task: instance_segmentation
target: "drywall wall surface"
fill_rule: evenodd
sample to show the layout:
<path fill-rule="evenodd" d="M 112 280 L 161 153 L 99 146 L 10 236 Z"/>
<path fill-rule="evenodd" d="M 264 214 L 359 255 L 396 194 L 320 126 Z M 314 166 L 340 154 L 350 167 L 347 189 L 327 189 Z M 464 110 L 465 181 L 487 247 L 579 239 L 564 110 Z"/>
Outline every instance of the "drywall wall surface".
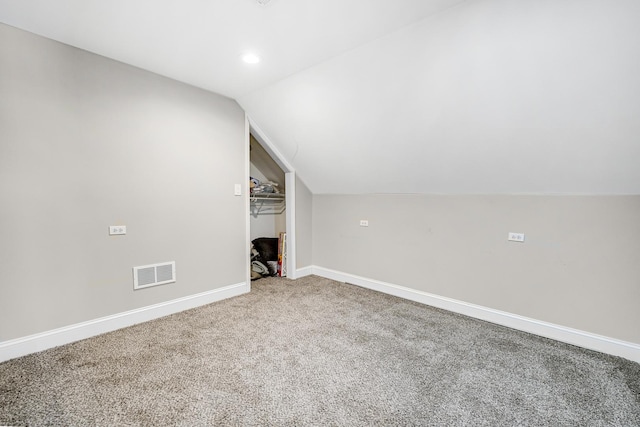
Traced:
<path fill-rule="evenodd" d="M 251 240 L 261 237 L 278 237 L 280 232 L 286 232 L 286 216 L 283 212 L 282 214 L 260 214 L 258 215 L 250 214 L 250 236 Z"/>
<path fill-rule="evenodd" d="M 273 183 L 278 184 L 278 187 L 282 192 L 286 192 L 285 183 L 285 174 L 275 161 L 255 138 L 253 135 L 250 135 L 250 147 L 251 171 L 252 175 L 262 181 L 270 181 Z M 257 176 L 253 175 L 257 169 Z"/>
<path fill-rule="evenodd" d="M 245 115 L 235 101 L 22 31 L 0 24 L 0 260 L 0 342 L 246 281 L 246 198 L 234 196 L 234 183 L 245 183 Z M 132 267 L 175 260 L 177 283 L 133 291 Z M 126 236 L 108 236 L 108 225 L 127 225 Z"/>
<path fill-rule="evenodd" d="M 640 343 L 640 309 L 640 220 L 640 196 L 450 196 L 412 195 L 313 195 L 313 265 L 404 286 L 414 289 L 634 343 Z M 509 232 L 525 233 L 525 243 L 506 241 Z M 368 219 L 369 227 L 359 226 L 360 219 Z"/>
<path fill-rule="evenodd" d="M 286 232 L 286 217 L 285 212 L 279 213 L 274 213 L 271 209 L 258 213 L 258 207 L 255 203 L 250 203 L 250 236 L 251 240 L 261 237 L 278 237 L 280 232 Z M 262 182 L 269 180 L 257 166 L 253 162 L 254 158 L 253 156 L 254 152 L 252 149 L 250 167 L 250 175 Z M 282 173 L 282 188 L 284 191 L 284 173 Z M 269 159 L 274 163 L 273 160 Z"/>
<path fill-rule="evenodd" d="M 296 221 L 296 260 L 297 268 L 307 267 L 312 265 L 312 225 L 313 213 L 312 209 L 313 195 L 302 180 L 296 175 L 295 195 L 296 211 L 295 209 Z"/>

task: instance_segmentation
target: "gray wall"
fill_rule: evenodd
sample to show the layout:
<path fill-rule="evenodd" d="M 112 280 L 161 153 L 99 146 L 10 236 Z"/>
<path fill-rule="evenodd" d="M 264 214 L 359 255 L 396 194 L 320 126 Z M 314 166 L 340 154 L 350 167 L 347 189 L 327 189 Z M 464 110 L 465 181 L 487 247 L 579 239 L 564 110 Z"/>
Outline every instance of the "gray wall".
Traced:
<path fill-rule="evenodd" d="M 245 170 L 246 147 L 244 113 L 234 101 L 144 71 L 0 24 L 0 341 L 15 338 L 245 281 L 246 261 L 245 198 L 233 196 L 234 183 L 246 183 Z M 133 292 L 132 266 L 176 260 L 178 282 Z M 108 237 L 108 225 L 127 225 L 128 235 Z"/>
<path fill-rule="evenodd" d="M 296 176 L 295 193 L 296 206 L 295 210 L 296 218 L 296 259 L 297 269 L 313 265 L 312 252 L 312 245 L 313 195 L 301 179 Z"/>
<path fill-rule="evenodd" d="M 383 281 L 548 322 L 640 344 L 640 230 L 640 196 L 436 196 L 414 195 L 313 195 L 313 264 L 343 272 Z M 522 232 L 526 234 L 526 243 L 507 242 L 507 232 Z M 369 219 L 369 228 L 359 227 L 359 219 Z"/>

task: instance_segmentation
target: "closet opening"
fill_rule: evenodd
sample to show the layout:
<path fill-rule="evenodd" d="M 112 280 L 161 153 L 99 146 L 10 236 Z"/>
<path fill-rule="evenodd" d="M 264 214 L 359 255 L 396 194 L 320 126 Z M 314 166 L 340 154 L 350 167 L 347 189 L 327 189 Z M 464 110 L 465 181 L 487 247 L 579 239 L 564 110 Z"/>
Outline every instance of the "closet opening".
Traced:
<path fill-rule="evenodd" d="M 253 132 L 250 132 L 249 143 L 249 223 L 251 256 L 250 267 L 251 281 L 257 280 L 263 277 L 274 276 L 287 277 L 287 255 L 288 251 L 287 232 L 287 181 L 285 172 L 262 145 Z"/>

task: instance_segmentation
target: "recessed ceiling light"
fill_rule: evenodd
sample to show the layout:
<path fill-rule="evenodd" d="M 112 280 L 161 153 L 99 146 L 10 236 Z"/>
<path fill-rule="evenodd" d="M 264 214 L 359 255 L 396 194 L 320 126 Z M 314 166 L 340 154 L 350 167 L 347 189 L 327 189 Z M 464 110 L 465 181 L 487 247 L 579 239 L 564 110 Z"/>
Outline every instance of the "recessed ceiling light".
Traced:
<path fill-rule="evenodd" d="M 260 58 L 257 55 L 250 53 L 246 54 L 245 54 L 242 58 L 245 63 L 251 64 L 255 64 L 259 62 L 260 62 Z"/>

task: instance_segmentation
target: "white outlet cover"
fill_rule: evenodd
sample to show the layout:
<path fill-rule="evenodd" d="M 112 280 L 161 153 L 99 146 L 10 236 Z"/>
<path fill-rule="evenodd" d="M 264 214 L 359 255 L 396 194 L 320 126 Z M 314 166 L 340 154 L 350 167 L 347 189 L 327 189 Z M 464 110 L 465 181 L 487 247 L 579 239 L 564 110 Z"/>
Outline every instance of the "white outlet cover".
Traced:
<path fill-rule="evenodd" d="M 369 225 L 368 220 L 360 220 L 360 226 L 363 227 L 368 227 Z"/>
<path fill-rule="evenodd" d="M 525 234 L 523 233 L 508 232 L 508 240 L 510 241 L 519 242 L 523 243 L 525 240 Z"/>
<path fill-rule="evenodd" d="M 125 235 L 126 233 L 126 226 L 124 225 L 116 225 L 114 226 L 109 226 L 109 235 Z"/>

